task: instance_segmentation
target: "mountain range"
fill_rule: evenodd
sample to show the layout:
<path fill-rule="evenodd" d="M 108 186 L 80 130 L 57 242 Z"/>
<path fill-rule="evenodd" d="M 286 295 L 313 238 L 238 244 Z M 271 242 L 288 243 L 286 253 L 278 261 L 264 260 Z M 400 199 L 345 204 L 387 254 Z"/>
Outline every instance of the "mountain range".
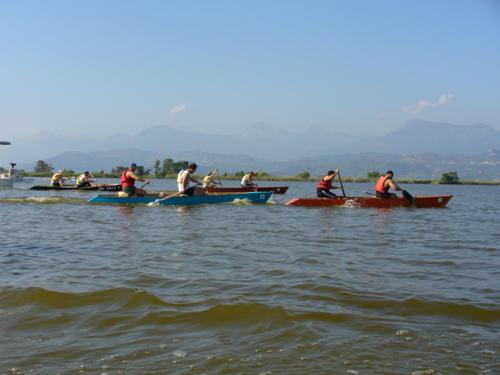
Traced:
<path fill-rule="evenodd" d="M 340 163 L 349 175 L 366 175 L 367 170 L 380 170 L 401 167 L 407 177 L 433 177 L 442 170 L 460 169 L 471 178 L 499 178 L 498 153 L 491 150 L 500 150 L 500 133 L 493 128 L 483 124 L 463 126 L 419 120 L 411 120 L 395 131 L 379 135 L 356 135 L 331 131 L 315 127 L 296 132 L 275 128 L 263 123 L 253 125 L 238 136 L 200 133 L 192 130 L 160 126 L 148 128 L 135 135 L 119 134 L 100 139 L 86 138 L 72 138 L 46 133 L 16 141 L 8 148 L 3 149 L 0 155 L 3 164 L 16 159 L 23 168 L 31 169 L 36 161 L 41 159 L 53 164 L 55 168 L 64 167 L 74 169 L 108 170 L 118 165 L 125 165 L 132 161 L 151 167 L 156 159 L 170 158 L 196 161 L 204 170 L 218 165 L 220 170 L 230 171 L 262 168 L 274 174 L 294 174 L 306 169 L 312 173 L 320 173 Z M 476 172 L 479 164 L 484 170 Z"/>

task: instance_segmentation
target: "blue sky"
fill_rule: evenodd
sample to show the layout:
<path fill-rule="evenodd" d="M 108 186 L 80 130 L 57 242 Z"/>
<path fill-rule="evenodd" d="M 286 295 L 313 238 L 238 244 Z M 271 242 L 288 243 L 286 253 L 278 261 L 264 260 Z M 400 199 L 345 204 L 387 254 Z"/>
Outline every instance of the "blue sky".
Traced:
<path fill-rule="evenodd" d="M 483 122 L 500 130 L 500 2 L 492 0 L 388 1 L 304 1 L 26 1 L 0 0 L 0 138 L 14 139 L 48 130 L 65 135 L 108 135 L 118 132 L 133 133 L 150 126 L 163 125 L 186 127 L 205 132 L 236 133 L 255 123 L 262 122 L 290 130 L 299 130 L 312 126 L 353 133 L 383 133 L 399 127 L 408 119 L 416 118 L 465 124 Z"/>

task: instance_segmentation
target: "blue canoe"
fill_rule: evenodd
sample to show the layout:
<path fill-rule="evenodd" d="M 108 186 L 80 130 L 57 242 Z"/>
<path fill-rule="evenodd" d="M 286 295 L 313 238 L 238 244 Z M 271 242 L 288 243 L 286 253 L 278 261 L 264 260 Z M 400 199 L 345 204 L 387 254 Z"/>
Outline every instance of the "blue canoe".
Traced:
<path fill-rule="evenodd" d="M 98 195 L 90 199 L 89 202 L 94 203 L 125 204 L 145 204 L 157 202 L 158 204 L 165 205 L 187 206 L 203 204 L 224 203 L 232 202 L 238 199 L 242 200 L 246 199 L 254 203 L 266 203 L 273 192 L 250 192 L 248 193 L 212 195 L 192 196 L 173 196 L 167 199 L 163 199 L 167 197 L 160 197 L 156 195 L 140 197 L 122 197 L 115 195 Z"/>

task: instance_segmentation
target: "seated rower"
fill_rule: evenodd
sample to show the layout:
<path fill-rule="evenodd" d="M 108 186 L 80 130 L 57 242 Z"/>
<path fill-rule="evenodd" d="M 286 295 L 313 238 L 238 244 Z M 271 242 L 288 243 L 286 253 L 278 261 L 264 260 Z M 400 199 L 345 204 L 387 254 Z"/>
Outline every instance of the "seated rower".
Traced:
<path fill-rule="evenodd" d="M 179 193 L 184 194 L 189 196 L 198 195 L 202 195 L 204 189 L 200 189 L 195 186 L 189 187 L 191 180 L 199 185 L 200 185 L 200 182 L 193 178 L 192 175 L 197 169 L 197 164 L 191 162 L 186 170 L 181 170 L 178 174 L 177 178 L 178 188 Z"/>
<path fill-rule="evenodd" d="M 16 177 L 16 171 L 15 169 L 16 163 L 10 163 L 11 167 L 9 168 L 8 175 L 10 177 Z"/>
<path fill-rule="evenodd" d="M 132 163 L 129 168 L 124 170 L 121 176 L 122 191 L 126 193 L 129 197 L 138 196 L 146 196 L 146 191 L 143 189 L 135 187 L 135 181 L 147 182 L 146 180 L 136 175 L 135 173 L 137 166 L 135 163 Z"/>
<path fill-rule="evenodd" d="M 203 188 L 212 187 L 217 187 L 218 183 L 214 181 L 216 173 L 216 170 L 215 170 L 211 172 L 203 179 Z"/>
<path fill-rule="evenodd" d="M 64 175 L 64 169 L 56 171 L 51 178 L 51 186 L 56 187 L 62 187 L 64 184 L 65 179 L 63 175 Z"/>
<path fill-rule="evenodd" d="M 389 170 L 386 174 L 379 177 L 375 186 L 375 190 L 377 198 L 397 198 L 397 195 L 394 193 L 389 192 L 390 187 L 396 191 L 404 191 L 392 180 L 394 175 L 393 171 Z"/>
<path fill-rule="evenodd" d="M 94 182 L 95 180 L 93 176 L 87 171 L 84 172 L 84 173 L 78 176 L 76 180 L 76 184 L 78 188 L 89 187 L 91 186 L 91 182 Z"/>
<path fill-rule="evenodd" d="M 332 199 L 338 198 L 338 196 L 329 190 L 333 189 L 332 184 L 333 179 L 335 178 L 339 171 L 337 168 L 335 171 L 329 170 L 326 176 L 322 177 L 320 181 L 317 186 L 316 192 L 318 198 L 334 198 Z"/>
<path fill-rule="evenodd" d="M 251 171 L 250 172 L 244 175 L 241 181 L 241 187 L 245 187 L 246 188 L 250 187 L 253 188 L 257 188 L 258 185 L 254 182 L 253 183 L 253 178 L 257 175 L 255 172 Z"/>

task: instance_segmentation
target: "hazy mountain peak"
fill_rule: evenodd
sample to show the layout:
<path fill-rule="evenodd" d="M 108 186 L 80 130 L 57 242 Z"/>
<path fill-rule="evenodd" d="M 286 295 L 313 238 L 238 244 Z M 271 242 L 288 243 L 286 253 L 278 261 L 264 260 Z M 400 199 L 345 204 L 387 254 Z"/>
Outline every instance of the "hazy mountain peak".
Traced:
<path fill-rule="evenodd" d="M 257 122 L 244 129 L 242 133 L 242 139 L 249 139 L 247 140 L 256 139 L 280 139 L 287 138 L 294 135 L 295 133 L 291 131 L 273 126 L 268 123 L 264 122 Z"/>
<path fill-rule="evenodd" d="M 135 135 L 117 134 L 110 137 L 98 139 L 61 137 L 44 131 L 40 136 L 15 142 L 10 147 L 4 149 L 2 159 L 24 162 L 30 162 L 56 155 L 69 150 L 86 152 L 107 151 L 118 149 L 139 149 L 166 155 L 197 150 L 212 153 L 239 155 L 246 154 L 264 159 L 281 161 L 326 155 L 338 155 L 344 153 L 362 153 L 372 151 L 394 153 L 408 153 L 412 154 L 435 153 L 448 155 L 455 154 L 474 154 L 485 153 L 489 150 L 500 149 L 500 132 L 484 124 L 462 126 L 416 119 L 409 121 L 399 130 L 380 136 L 357 135 L 345 133 L 337 133 L 317 126 L 313 126 L 299 132 L 290 131 L 272 126 L 264 122 L 255 123 L 247 129 L 247 135 L 242 137 L 216 134 L 204 134 L 194 131 L 181 130 L 164 125 L 147 128 Z"/>
<path fill-rule="evenodd" d="M 406 121 L 402 129 L 409 128 L 418 128 L 448 130 L 448 131 L 455 130 L 459 130 L 486 131 L 494 133 L 498 133 L 498 131 L 492 127 L 483 123 L 464 125 L 460 125 L 443 122 L 435 122 L 426 120 L 418 119 L 415 119 Z"/>

